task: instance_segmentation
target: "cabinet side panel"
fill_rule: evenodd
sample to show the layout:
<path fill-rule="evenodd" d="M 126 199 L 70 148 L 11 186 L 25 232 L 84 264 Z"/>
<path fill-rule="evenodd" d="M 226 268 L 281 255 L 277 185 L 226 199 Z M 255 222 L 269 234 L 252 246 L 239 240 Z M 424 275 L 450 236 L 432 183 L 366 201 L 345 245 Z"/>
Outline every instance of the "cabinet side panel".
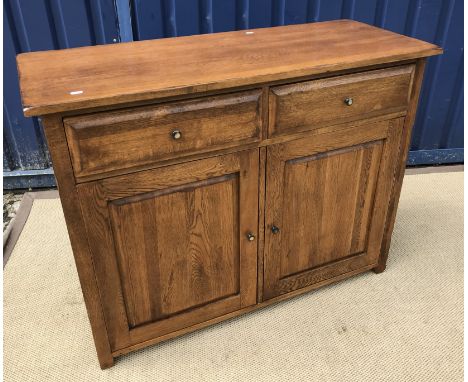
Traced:
<path fill-rule="evenodd" d="M 386 222 L 384 235 L 381 247 L 381 254 L 379 260 L 379 264 L 374 270 L 377 274 L 385 270 L 395 221 L 398 204 L 400 196 L 401 190 L 411 138 L 412 131 L 415 120 L 418 103 L 424 72 L 426 62 L 425 58 L 418 60 L 412 81 L 411 97 L 408 110 L 403 127 L 403 132 L 401 137 L 399 153 L 397 159 L 398 163 L 392 188 L 392 192 Z"/>
<path fill-rule="evenodd" d="M 94 267 L 87 240 L 83 217 L 78 201 L 78 197 L 75 185 L 72 167 L 61 117 L 57 115 L 51 115 L 43 118 L 43 124 L 45 128 L 45 132 L 54 166 L 54 171 L 57 182 L 63 210 L 72 247 L 86 307 L 101 368 L 106 368 L 113 365 L 113 359 L 106 330 L 106 325 L 101 307 L 100 296 L 96 281 Z"/>

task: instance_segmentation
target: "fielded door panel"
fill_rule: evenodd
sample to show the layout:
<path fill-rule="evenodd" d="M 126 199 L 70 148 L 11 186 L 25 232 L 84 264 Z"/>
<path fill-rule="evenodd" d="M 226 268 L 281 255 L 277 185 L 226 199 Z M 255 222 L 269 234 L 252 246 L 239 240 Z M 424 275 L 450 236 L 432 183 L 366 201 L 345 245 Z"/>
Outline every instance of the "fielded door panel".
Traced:
<path fill-rule="evenodd" d="M 112 349 L 116 350 L 214 318 L 256 303 L 258 200 L 258 150 L 252 150 L 160 168 L 83 184 L 78 186 L 81 205 L 86 219 L 86 228 L 91 249 Z"/>
<path fill-rule="evenodd" d="M 264 266 L 264 299 L 270 298 L 289 292 L 377 263 L 384 230 L 385 221 L 399 148 L 399 140 L 403 125 L 403 118 L 357 125 L 330 133 L 317 135 L 273 146 L 267 148 L 266 201 L 266 224 Z"/>

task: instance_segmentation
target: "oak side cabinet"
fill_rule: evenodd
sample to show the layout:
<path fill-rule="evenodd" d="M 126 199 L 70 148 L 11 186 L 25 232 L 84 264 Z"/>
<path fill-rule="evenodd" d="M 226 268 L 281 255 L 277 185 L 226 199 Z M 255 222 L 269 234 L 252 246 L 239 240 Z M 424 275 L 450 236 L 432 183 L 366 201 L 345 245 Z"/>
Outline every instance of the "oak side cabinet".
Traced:
<path fill-rule="evenodd" d="M 24 54 L 17 57 L 25 116 L 41 116 L 48 143 L 73 251 L 101 368 L 112 367 L 115 357 L 369 270 L 381 272 L 385 267 L 426 58 L 441 53 L 439 47 L 351 20 L 318 23 Z"/>

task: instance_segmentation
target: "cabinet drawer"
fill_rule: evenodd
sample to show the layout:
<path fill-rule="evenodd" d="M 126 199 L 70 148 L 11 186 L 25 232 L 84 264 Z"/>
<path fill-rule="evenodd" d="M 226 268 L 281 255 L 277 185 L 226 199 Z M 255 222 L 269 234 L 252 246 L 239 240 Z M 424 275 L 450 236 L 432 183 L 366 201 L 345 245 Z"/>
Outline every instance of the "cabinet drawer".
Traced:
<path fill-rule="evenodd" d="M 109 112 L 105 112 L 63 119 L 74 171 L 77 178 L 149 164 L 156 161 L 174 158 L 257 141 L 260 135 L 261 117 L 261 89 L 237 93 L 135 108 Z"/>
<path fill-rule="evenodd" d="M 269 104 L 269 137 L 299 131 L 310 130 L 329 125 L 336 124 L 393 112 L 401 112 L 406 110 L 410 94 L 410 85 L 412 81 L 414 70 L 414 65 L 407 65 L 398 67 L 340 76 L 286 85 L 272 87 L 270 91 Z"/>

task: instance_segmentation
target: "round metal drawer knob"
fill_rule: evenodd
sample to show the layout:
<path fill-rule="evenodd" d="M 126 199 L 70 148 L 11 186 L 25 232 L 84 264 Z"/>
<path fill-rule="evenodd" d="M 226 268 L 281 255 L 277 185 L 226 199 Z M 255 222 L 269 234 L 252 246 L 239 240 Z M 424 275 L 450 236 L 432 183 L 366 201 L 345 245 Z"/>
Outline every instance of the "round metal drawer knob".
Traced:
<path fill-rule="evenodd" d="M 353 103 L 353 99 L 349 97 L 345 99 L 344 102 L 347 106 L 351 106 Z"/>
<path fill-rule="evenodd" d="M 174 130 L 171 134 L 173 138 L 173 139 L 177 140 L 181 138 L 182 135 L 180 130 Z"/>
<path fill-rule="evenodd" d="M 275 234 L 279 233 L 280 230 L 279 227 L 275 226 L 274 224 L 271 228 L 272 233 Z"/>
<path fill-rule="evenodd" d="M 255 235 L 251 232 L 250 231 L 247 235 L 247 239 L 250 241 L 254 241 L 255 239 Z"/>

